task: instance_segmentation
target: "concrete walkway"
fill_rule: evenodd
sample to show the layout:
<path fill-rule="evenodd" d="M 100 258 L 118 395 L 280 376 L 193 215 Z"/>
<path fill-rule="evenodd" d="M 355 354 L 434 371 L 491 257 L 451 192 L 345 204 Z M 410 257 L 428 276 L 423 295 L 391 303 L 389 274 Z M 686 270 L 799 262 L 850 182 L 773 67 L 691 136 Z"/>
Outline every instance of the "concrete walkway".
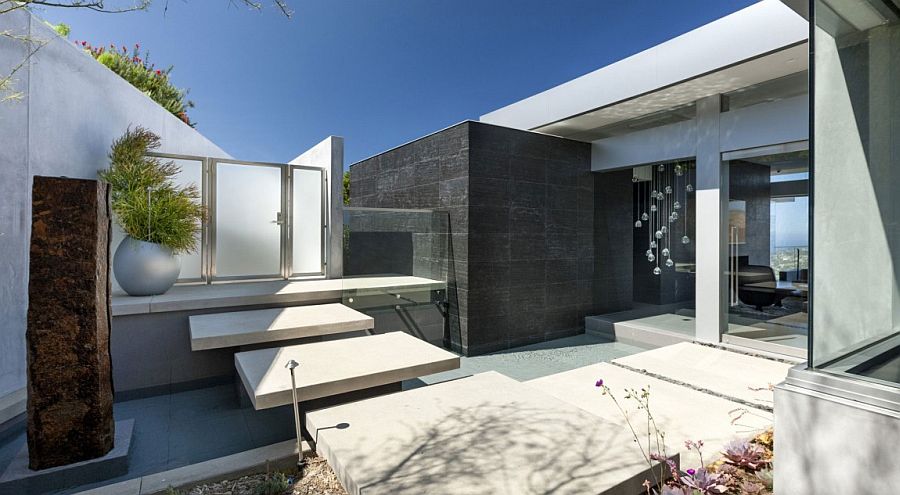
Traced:
<path fill-rule="evenodd" d="M 724 444 L 734 439 L 750 437 L 772 424 L 770 383 L 777 383 L 785 377 L 790 364 L 686 342 L 523 382 L 492 372 L 313 412 L 307 416 L 307 427 L 315 434 L 318 451 L 328 460 L 350 493 L 592 493 L 632 495 L 641 492 L 640 482 L 650 477 L 630 430 L 615 403 L 595 387 L 596 379 L 602 379 L 618 397 L 646 449 L 647 418 L 633 401 L 624 400 L 624 389 L 650 388 L 650 407 L 660 431 L 665 431 L 668 455 L 683 455 L 682 468 L 699 466 L 699 458 L 684 447 L 684 440 L 704 440 L 706 462 L 716 457 Z"/>
<path fill-rule="evenodd" d="M 634 495 L 641 492 L 641 484 L 647 477 L 648 465 L 633 444 L 628 433 L 617 424 L 597 417 L 567 403 L 496 372 L 486 372 L 479 375 L 308 413 L 306 424 L 315 441 L 318 453 L 326 459 L 350 494 L 437 495 L 493 494 L 497 495 L 615 493 Z"/>

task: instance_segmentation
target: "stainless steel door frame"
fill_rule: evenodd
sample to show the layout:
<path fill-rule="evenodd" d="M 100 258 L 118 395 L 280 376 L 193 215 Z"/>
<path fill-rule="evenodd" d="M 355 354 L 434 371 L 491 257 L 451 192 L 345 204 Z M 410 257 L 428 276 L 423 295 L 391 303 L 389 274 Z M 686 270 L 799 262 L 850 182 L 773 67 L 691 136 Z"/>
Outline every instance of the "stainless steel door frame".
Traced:
<path fill-rule="evenodd" d="M 328 195 L 327 176 L 324 168 L 309 166 L 262 162 L 256 162 L 191 155 L 152 152 L 146 155 L 152 157 L 176 160 L 195 161 L 201 165 L 201 203 L 206 211 L 206 216 L 201 222 L 200 246 L 201 264 L 201 278 L 179 279 L 178 283 L 210 283 L 224 281 L 259 280 L 273 280 L 303 277 L 324 276 L 326 271 L 328 226 L 327 217 L 329 204 Z M 217 166 L 219 164 L 271 167 L 279 168 L 281 172 L 280 179 L 281 208 L 280 217 L 275 220 L 280 223 L 279 262 L 279 272 L 271 274 L 252 274 L 237 276 L 217 276 L 216 271 L 217 234 L 216 229 L 217 212 L 216 203 L 218 198 L 217 183 Z M 321 192 L 321 223 L 320 238 L 321 260 L 319 272 L 305 273 L 295 273 L 292 266 L 293 262 L 293 188 L 294 170 L 313 170 L 320 174 Z"/>
<path fill-rule="evenodd" d="M 284 248 L 287 222 L 283 220 L 284 216 L 285 194 L 284 190 L 285 184 L 285 165 L 272 163 L 243 161 L 230 159 L 210 158 L 209 174 L 210 190 L 210 201 L 208 210 L 210 263 L 209 268 L 209 282 L 224 281 L 261 280 L 274 280 L 283 279 L 285 259 L 284 254 Z M 218 276 L 216 263 L 217 259 L 217 246 L 218 240 L 216 234 L 218 193 L 217 188 L 217 172 L 219 164 L 237 165 L 276 168 L 280 170 L 281 207 L 282 211 L 280 212 L 282 220 L 275 219 L 280 225 L 280 238 L 279 249 L 280 265 L 278 273 L 266 274 L 253 274 L 234 276 Z"/>
<path fill-rule="evenodd" d="M 201 196 L 201 204 L 207 212 L 209 205 L 209 157 L 190 155 L 168 153 L 148 152 L 147 156 L 158 158 L 199 162 L 201 169 L 201 184 L 199 184 Z M 209 284 L 209 260 L 210 258 L 208 238 L 208 227 L 206 217 L 201 220 L 201 231 L 199 241 L 200 245 L 198 249 L 201 257 L 201 274 L 199 278 L 179 278 L 175 283 L 182 284 L 195 284 L 200 283 L 205 284 Z"/>
<path fill-rule="evenodd" d="M 318 167 L 298 165 L 287 165 L 288 177 L 286 190 L 288 199 L 286 210 L 288 214 L 289 234 L 289 241 L 285 249 L 288 258 L 288 262 L 285 267 L 285 278 L 302 277 L 324 276 L 326 268 L 326 254 L 328 229 L 327 214 L 328 203 L 327 188 L 327 180 L 325 169 Z M 320 177 L 321 198 L 320 209 L 320 253 L 321 259 L 319 272 L 299 273 L 294 270 L 293 263 L 293 231 L 294 221 L 293 217 L 294 191 L 295 170 L 306 170 L 318 172 Z"/>

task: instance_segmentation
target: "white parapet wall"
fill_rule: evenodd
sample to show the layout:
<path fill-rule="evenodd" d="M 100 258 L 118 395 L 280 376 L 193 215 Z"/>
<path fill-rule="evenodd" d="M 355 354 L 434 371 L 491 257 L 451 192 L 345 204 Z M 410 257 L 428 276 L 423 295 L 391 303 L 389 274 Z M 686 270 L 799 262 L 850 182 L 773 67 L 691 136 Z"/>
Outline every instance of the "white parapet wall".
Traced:
<path fill-rule="evenodd" d="M 31 181 L 35 175 L 96 178 L 97 170 L 108 166 L 107 153 L 112 142 L 130 126 L 143 126 L 162 136 L 162 152 L 228 158 L 228 154 L 197 131 L 184 123 L 127 82 L 57 34 L 42 21 L 23 9 L 0 16 L 0 30 L 46 42 L 32 57 L 27 58 L 28 48 L 23 42 L 0 36 L 0 75 L 5 76 L 27 59 L 25 65 L 14 75 L 14 88 L 22 93 L 21 100 L 0 102 L 0 259 L 0 403 L 7 406 L 0 413 L 0 419 L 24 410 L 24 400 L 7 405 L 2 398 L 25 396 L 20 392 L 26 385 L 25 340 L 31 207 Z"/>

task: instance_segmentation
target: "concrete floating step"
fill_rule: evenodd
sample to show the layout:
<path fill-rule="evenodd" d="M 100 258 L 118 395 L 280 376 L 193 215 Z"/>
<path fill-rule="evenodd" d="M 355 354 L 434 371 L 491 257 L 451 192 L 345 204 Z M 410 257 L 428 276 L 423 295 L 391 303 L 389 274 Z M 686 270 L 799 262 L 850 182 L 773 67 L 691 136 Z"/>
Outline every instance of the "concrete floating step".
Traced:
<path fill-rule="evenodd" d="M 356 331 L 368 330 L 374 328 L 374 319 L 360 312 L 339 303 L 199 315 L 189 317 L 192 350 L 202 350 L 262 343 Z"/>
<path fill-rule="evenodd" d="M 663 377 L 668 380 L 688 384 L 695 388 L 701 389 L 757 407 L 771 409 L 774 403 L 772 386 L 784 380 L 792 364 L 753 356 L 692 343 L 680 343 L 616 359 L 612 362 L 637 370 Z"/>
<path fill-rule="evenodd" d="M 291 403 L 292 399 L 290 373 L 283 367 L 291 358 L 301 364 L 296 370 L 297 389 L 300 401 L 305 401 L 373 388 L 431 374 L 459 368 L 459 356 L 402 332 L 392 332 L 383 334 L 235 353 L 235 363 L 240 379 L 255 409 L 264 409 Z"/>
<path fill-rule="evenodd" d="M 697 468 L 701 463 L 696 451 L 685 449 L 684 440 L 703 440 L 706 445 L 704 453 L 705 461 L 716 458 L 724 445 L 737 438 L 744 438 L 773 425 L 773 413 L 749 408 L 732 401 L 658 379 L 607 363 L 600 363 L 528 381 L 527 385 L 610 421 L 624 421 L 622 414 L 610 397 L 603 395 L 595 386 L 595 381 L 601 378 L 629 413 L 629 418 L 643 440 L 648 432 L 645 411 L 636 409 L 634 402 L 623 400 L 626 389 L 640 390 L 649 387 L 650 393 L 650 409 L 659 430 L 665 433 L 667 451 L 680 453 L 683 468 Z"/>
<path fill-rule="evenodd" d="M 326 459 L 350 494 L 508 494 L 543 493 L 566 494 L 634 494 L 644 492 L 641 483 L 650 477 L 646 462 L 625 426 L 594 415 L 532 387 L 495 372 L 487 372 L 465 378 L 310 412 L 306 416 L 306 427 L 315 440 L 317 452 Z"/>

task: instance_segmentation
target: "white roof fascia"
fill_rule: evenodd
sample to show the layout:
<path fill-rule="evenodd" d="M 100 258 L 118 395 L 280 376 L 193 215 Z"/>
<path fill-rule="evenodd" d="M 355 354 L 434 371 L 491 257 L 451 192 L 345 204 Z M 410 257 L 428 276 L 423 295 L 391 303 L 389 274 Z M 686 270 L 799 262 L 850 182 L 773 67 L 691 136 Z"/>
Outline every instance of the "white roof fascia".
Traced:
<path fill-rule="evenodd" d="M 800 43 L 808 39 L 809 25 L 807 21 L 779 0 L 765 0 L 634 55 L 545 91 L 482 116 L 480 121 L 522 129 L 534 129 L 554 122 L 630 99 Z"/>

